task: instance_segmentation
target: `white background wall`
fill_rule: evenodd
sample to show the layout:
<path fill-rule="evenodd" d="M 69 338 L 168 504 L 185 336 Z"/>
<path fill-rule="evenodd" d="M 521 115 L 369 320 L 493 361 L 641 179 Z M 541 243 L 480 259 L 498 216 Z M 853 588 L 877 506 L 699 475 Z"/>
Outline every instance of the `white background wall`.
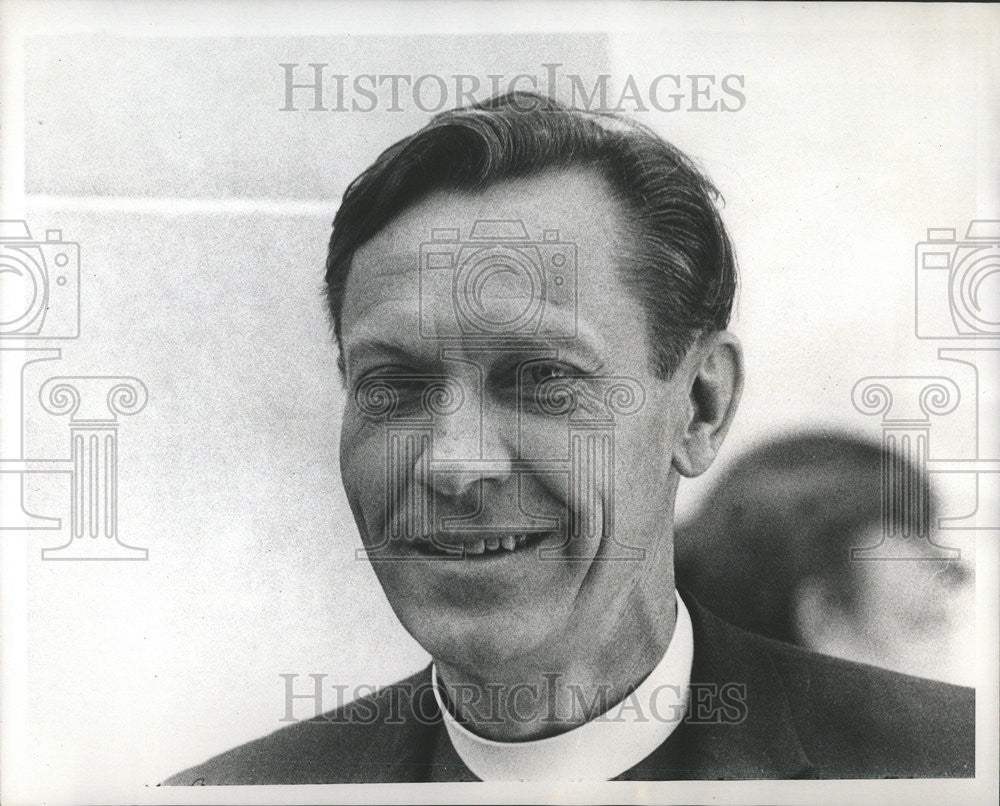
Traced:
<path fill-rule="evenodd" d="M 329 224 L 346 183 L 386 146 L 427 119 L 419 109 L 357 113 L 283 112 L 282 62 L 328 62 L 332 73 L 544 74 L 543 62 L 560 62 L 562 74 L 652 77 L 664 73 L 743 74 L 746 105 L 737 112 L 640 112 L 637 116 L 698 159 L 719 186 L 743 271 L 735 328 L 745 343 L 749 371 L 744 403 L 721 463 L 766 436 L 804 426 L 835 426 L 878 437 L 878 421 L 852 408 L 851 387 L 868 375 L 949 374 L 967 391 L 956 411 L 933 426 L 938 459 L 972 458 L 975 447 L 973 381 L 935 356 L 939 345 L 914 335 L 914 249 L 929 227 L 964 228 L 972 218 L 996 217 L 996 85 L 989 83 L 987 12 L 979 9 L 737 6 L 592 9 L 534 8 L 506 20 L 496 7 L 439 6 L 418 17 L 387 17 L 329 5 L 316 10 L 226 5 L 201 21 L 175 7 L 45 14 L 25 8 L 4 33 L 30 35 L 4 58 L 24 65 L 6 73 L 5 102 L 23 74 L 23 128 L 5 128 L 4 159 L 23 142 L 23 191 L 5 182 L 4 218 L 26 218 L 35 233 L 56 227 L 82 247 L 82 334 L 63 346 L 63 360 L 33 365 L 24 376 L 26 443 L 34 456 L 62 457 L 67 451 L 66 425 L 37 407 L 37 387 L 52 374 L 135 374 L 150 390 L 149 405 L 120 428 L 120 530 L 124 540 L 150 549 L 147 563 L 43 563 L 39 549 L 65 542 L 58 534 L 4 535 L 6 555 L 24 575 L 28 733 L 20 751 L 36 790 L 74 800 L 108 800 L 107 786 L 126 792 L 277 727 L 285 709 L 282 673 L 327 674 L 331 684 L 385 684 L 426 663 L 424 654 L 396 623 L 367 565 L 354 559 L 356 533 L 340 487 L 337 452 L 342 395 L 319 290 Z M 68 517 L 67 482 L 36 477 L 27 487 L 32 510 Z M 968 478 L 941 477 L 951 515 L 976 508 Z M 980 549 L 980 601 L 993 587 L 996 531 Z M 714 472 L 681 492 L 684 513 L 711 482 Z"/>

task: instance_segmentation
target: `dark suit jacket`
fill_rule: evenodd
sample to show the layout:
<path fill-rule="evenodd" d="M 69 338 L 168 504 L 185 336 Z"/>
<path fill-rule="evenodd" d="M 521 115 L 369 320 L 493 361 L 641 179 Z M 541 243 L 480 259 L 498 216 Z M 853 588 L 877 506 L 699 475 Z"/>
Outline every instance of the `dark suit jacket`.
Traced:
<path fill-rule="evenodd" d="M 689 708 L 688 717 L 658 749 L 616 780 L 941 777 L 974 777 L 974 690 L 938 683 L 827 657 L 752 634 L 725 623 L 687 597 L 695 635 L 692 686 L 709 692 L 730 683 L 743 687 L 745 707 L 733 708 L 734 697 L 720 710 Z M 289 784 L 454 781 L 477 781 L 453 750 L 433 698 L 428 668 L 408 679 L 328 714 L 295 724 L 227 752 L 167 780 L 166 785 L 207 784 Z"/>

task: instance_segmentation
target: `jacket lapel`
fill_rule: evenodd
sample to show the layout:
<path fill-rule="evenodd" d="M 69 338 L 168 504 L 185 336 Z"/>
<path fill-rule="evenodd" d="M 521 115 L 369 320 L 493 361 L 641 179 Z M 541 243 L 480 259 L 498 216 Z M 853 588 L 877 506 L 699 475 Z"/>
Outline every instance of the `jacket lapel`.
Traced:
<path fill-rule="evenodd" d="M 762 639 L 730 626 L 704 609 L 689 594 L 682 594 L 692 619 L 694 639 L 694 655 L 687 717 L 666 742 L 641 763 L 621 776 L 621 780 L 796 778 L 808 774 L 811 765 L 799 741 L 781 679 L 767 652 Z"/>

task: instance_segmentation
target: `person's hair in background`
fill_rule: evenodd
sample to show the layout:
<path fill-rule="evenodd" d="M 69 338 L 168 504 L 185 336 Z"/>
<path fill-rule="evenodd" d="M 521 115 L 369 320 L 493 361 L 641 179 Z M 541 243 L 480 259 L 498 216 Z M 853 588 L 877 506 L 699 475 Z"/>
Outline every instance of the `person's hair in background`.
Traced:
<path fill-rule="evenodd" d="M 813 432 L 784 437 L 760 446 L 737 460 L 718 480 L 694 516 L 678 528 L 676 562 L 678 585 L 723 618 L 757 633 L 828 654 L 922 676 L 956 682 L 969 682 L 972 672 L 973 585 L 970 558 L 945 559 L 927 535 L 906 540 L 909 554 L 922 550 L 923 559 L 851 559 L 851 549 L 875 546 L 882 538 L 882 487 L 883 447 L 848 435 Z M 917 496 L 887 512 L 892 533 L 899 533 L 903 524 L 916 522 Z M 913 474 L 930 504 L 932 534 L 938 508 L 926 476 L 915 471 L 901 455 L 886 457 Z M 886 556 L 892 556 L 892 544 L 905 538 L 887 536 Z"/>
<path fill-rule="evenodd" d="M 437 190 L 479 191 L 506 180 L 535 176 L 547 171 L 579 167 L 592 170 L 602 177 L 623 209 L 622 221 L 632 230 L 629 250 L 621 254 L 620 268 L 626 284 L 645 307 L 653 363 L 659 377 L 668 379 L 699 333 L 726 329 L 738 281 L 734 252 L 716 206 L 718 192 L 687 156 L 642 125 L 616 116 L 565 107 L 553 99 L 528 92 L 516 92 L 476 105 L 443 112 L 419 131 L 388 148 L 348 188 L 334 220 L 326 267 L 326 294 L 338 342 L 344 292 L 354 252 L 401 212 Z"/>

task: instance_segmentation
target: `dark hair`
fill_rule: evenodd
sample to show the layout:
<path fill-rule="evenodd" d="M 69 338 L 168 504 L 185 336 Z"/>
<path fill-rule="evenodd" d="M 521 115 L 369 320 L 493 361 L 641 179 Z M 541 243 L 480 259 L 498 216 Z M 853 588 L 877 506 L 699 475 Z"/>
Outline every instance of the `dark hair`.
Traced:
<path fill-rule="evenodd" d="M 604 179 L 623 208 L 625 225 L 634 239 L 629 266 L 621 267 L 623 279 L 645 307 L 654 371 L 668 378 L 699 333 L 727 327 L 736 287 L 736 266 L 732 247 L 715 204 L 719 194 L 687 156 L 642 125 L 616 116 L 572 109 L 537 94 L 517 92 L 436 115 L 425 127 L 388 148 L 348 187 L 333 223 L 325 274 L 326 292 L 336 338 L 340 344 L 342 307 L 347 278 L 355 251 L 405 209 L 438 189 L 480 190 L 504 180 L 535 175 L 549 169 L 589 167 Z"/>
<path fill-rule="evenodd" d="M 696 515 L 678 529 L 676 545 L 677 583 L 704 605 L 732 623 L 763 635 L 795 644 L 798 640 L 792 608 L 797 587 L 810 575 L 822 579 L 837 605 L 847 612 L 859 612 L 858 584 L 849 550 L 859 544 L 862 531 L 883 522 L 882 484 L 885 462 L 915 481 L 911 496 L 897 496 L 884 514 L 893 533 L 909 529 L 925 531 L 936 509 L 927 476 L 896 451 L 851 436 L 814 432 L 774 440 L 744 455 L 719 480 Z"/>

